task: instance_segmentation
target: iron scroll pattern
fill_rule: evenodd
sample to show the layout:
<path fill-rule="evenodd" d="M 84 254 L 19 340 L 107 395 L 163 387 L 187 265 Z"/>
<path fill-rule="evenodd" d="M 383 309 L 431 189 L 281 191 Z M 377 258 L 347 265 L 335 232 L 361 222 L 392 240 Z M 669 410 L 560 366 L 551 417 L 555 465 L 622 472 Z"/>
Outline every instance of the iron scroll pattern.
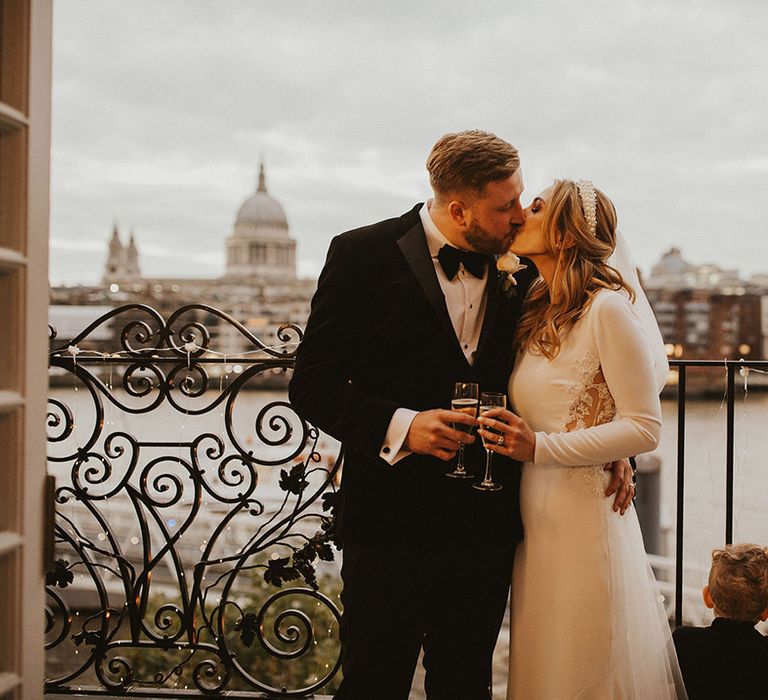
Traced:
<path fill-rule="evenodd" d="M 139 303 L 113 308 L 65 344 L 57 343 L 56 330 L 50 327 L 50 366 L 64 390 L 51 389 L 48 414 L 49 472 L 56 475 L 55 565 L 46 575 L 47 692 L 73 692 L 82 687 L 123 694 L 180 689 L 211 695 L 235 689 L 284 696 L 306 696 L 335 682 L 340 663 L 338 599 L 328 588 L 335 579 L 334 550 L 335 479 L 342 460 L 341 449 L 324 447 L 325 436 L 303 420 L 279 393 L 249 390 L 291 370 L 302 331 L 294 325 L 281 326 L 276 334 L 277 346 L 266 345 L 234 318 L 203 303 L 181 307 L 165 319 L 155 309 Z M 234 339 L 247 350 L 229 358 L 214 349 L 215 339 Z M 89 351 L 95 337 L 101 338 L 100 352 Z M 104 337 L 112 338 L 113 351 L 104 352 Z"/>

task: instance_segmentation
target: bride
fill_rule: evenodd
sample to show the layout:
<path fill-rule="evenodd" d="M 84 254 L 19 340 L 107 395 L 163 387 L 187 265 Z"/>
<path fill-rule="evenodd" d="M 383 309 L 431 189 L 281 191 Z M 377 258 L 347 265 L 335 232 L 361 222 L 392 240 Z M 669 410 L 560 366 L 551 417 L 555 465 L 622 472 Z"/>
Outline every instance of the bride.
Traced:
<path fill-rule="evenodd" d="M 511 605 L 511 634 L 508 700 L 660 700 L 686 697 L 665 614 L 645 552 L 635 509 L 620 518 L 603 494 L 609 474 L 602 468 L 607 462 L 655 449 L 661 432 L 659 393 L 667 368 L 660 334 L 622 244 L 617 252 L 616 212 L 610 200 L 588 181 L 557 181 L 534 199 L 509 251 L 533 260 L 541 276 L 530 289 L 516 337 L 518 354 L 509 384 L 511 411 L 497 408 L 480 418 L 481 434 L 496 441 L 492 450 L 524 462 L 520 497 L 525 536 L 515 557 Z"/>

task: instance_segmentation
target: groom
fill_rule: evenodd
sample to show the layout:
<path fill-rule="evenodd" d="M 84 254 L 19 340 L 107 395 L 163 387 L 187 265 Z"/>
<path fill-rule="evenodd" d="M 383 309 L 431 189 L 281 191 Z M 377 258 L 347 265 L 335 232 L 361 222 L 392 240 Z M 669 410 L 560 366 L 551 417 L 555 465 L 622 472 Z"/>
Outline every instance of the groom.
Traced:
<path fill-rule="evenodd" d="M 481 391 L 505 392 L 512 365 L 513 338 L 525 292 L 536 273 L 532 265 L 518 274 L 513 295 L 498 283 L 494 256 L 506 251 L 525 216 L 519 199 L 524 187 L 517 149 L 491 133 L 474 130 L 445 135 L 434 146 L 426 163 L 435 197 L 401 216 L 341 234 L 331 241 L 290 386 L 290 400 L 305 419 L 343 442 L 346 449 L 338 526 L 343 545 L 343 682 L 335 698 L 346 700 L 407 700 L 420 648 L 424 649 L 425 685 L 429 700 L 483 700 L 490 699 L 491 659 L 505 609 L 515 546 L 523 533 L 518 504 L 520 464 L 495 457 L 494 478 L 504 489 L 494 493 L 476 491 L 469 482 L 445 477 L 461 441 L 475 442 L 452 424 L 474 420 L 448 409 L 455 381 L 478 382 Z M 484 459 L 479 443 L 467 444 L 465 462 L 480 478 Z"/>

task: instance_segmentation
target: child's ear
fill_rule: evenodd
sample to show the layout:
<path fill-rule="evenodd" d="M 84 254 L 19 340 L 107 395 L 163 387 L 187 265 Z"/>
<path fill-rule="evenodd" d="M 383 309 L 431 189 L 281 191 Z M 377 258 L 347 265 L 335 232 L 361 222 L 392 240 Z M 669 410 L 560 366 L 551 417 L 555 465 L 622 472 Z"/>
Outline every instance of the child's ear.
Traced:
<path fill-rule="evenodd" d="M 760 615 L 760 620 L 764 622 L 764 621 L 768 620 L 768 608 L 766 608 Z"/>
<path fill-rule="evenodd" d="M 714 609 L 714 603 L 709 590 L 709 588 L 706 584 L 703 588 L 702 593 L 703 600 L 707 608 Z"/>

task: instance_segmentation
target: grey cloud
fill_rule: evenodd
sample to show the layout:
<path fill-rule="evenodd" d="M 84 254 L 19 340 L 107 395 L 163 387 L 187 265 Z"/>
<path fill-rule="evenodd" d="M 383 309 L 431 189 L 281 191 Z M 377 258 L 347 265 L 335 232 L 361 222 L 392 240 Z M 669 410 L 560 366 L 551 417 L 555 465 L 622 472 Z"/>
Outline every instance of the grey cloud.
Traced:
<path fill-rule="evenodd" d="M 270 190 L 284 204 L 306 270 L 321 265 L 330 236 L 342 230 L 403 211 L 428 194 L 423 161 L 436 137 L 448 130 L 477 127 L 494 130 L 520 147 L 529 195 L 557 176 L 589 176 L 616 200 L 624 230 L 632 237 L 638 260 L 647 267 L 673 242 L 697 241 L 689 254 L 754 271 L 768 258 L 759 211 L 765 207 L 768 93 L 760 88 L 768 63 L 763 46 L 768 22 L 768 8 L 760 1 L 609 2 L 605 0 L 513 4 L 499 0 L 474 3 L 362 3 L 349 1 L 143 0 L 60 0 L 56 3 L 52 233 L 60 240 L 87 239 L 104 246 L 114 217 L 125 228 L 134 225 L 139 239 L 160 240 L 172 251 L 193 242 L 197 255 L 220 255 L 238 205 L 252 191 L 259 155 L 266 155 Z M 71 267 L 53 250 L 52 278 L 65 280 Z M 724 226 L 746 243 L 722 250 Z M 189 260 L 186 270 L 199 275 L 206 262 Z"/>

